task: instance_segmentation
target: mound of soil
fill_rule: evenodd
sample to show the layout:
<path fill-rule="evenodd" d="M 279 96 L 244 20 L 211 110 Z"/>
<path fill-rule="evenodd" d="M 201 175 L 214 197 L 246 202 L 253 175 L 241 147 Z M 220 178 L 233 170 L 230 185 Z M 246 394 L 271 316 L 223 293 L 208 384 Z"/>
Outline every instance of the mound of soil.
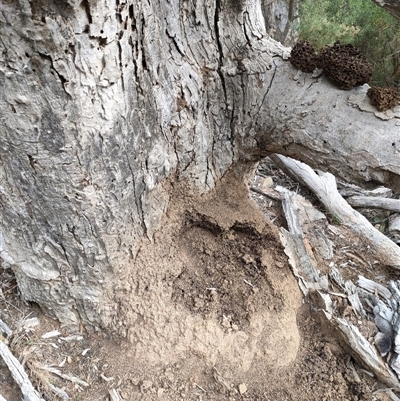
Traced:
<path fill-rule="evenodd" d="M 86 332 L 75 333 L 44 316 L 37 308 L 29 307 L 30 317 L 38 316 L 41 323 L 34 331 L 20 335 L 19 342 L 13 343 L 13 352 L 24 356 L 30 376 L 47 400 L 57 399 L 44 384 L 47 380 L 37 369 L 35 362 L 57 365 L 64 372 L 86 381 L 89 385 L 85 387 L 51 376 L 51 383 L 63 388 L 75 400 L 106 400 L 110 389 L 117 389 L 124 400 L 208 400 L 212 401 L 245 400 L 303 401 L 316 400 L 369 400 L 378 384 L 355 364 L 335 340 L 314 317 L 312 309 L 304 302 L 281 245 L 277 228 L 269 221 L 249 196 L 247 188 L 233 177 L 226 177 L 215 191 L 200 198 L 187 195 L 184 187 L 171 189 L 171 207 L 161 228 L 151 240 L 144 240 L 135 260 L 120 273 L 118 282 L 114 282 L 115 298 L 121 320 L 114 325 L 119 328 L 114 339 L 105 339 Z M 12 400 L 21 398 L 16 387 L 12 385 L 6 368 L 0 364 L 0 382 L 2 395 Z M 41 334 L 57 328 L 63 339 L 42 339 Z M 0 316 L 10 322 L 14 312 L 8 307 L 7 313 Z M 258 200 L 266 208 L 271 207 L 262 197 Z M 64 340 L 73 334 L 80 334 L 73 340 Z M 19 305 L 19 310 L 26 314 L 25 306 Z M 384 395 L 378 393 L 375 398 L 383 400 Z M 278 215 L 280 206 L 275 206 Z"/>

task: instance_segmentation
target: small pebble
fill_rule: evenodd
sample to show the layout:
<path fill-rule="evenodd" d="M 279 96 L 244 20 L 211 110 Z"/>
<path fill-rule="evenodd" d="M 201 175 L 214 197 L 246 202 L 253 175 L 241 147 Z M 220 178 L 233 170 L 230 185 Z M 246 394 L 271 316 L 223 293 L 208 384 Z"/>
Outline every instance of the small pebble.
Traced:
<path fill-rule="evenodd" d="M 239 392 L 242 396 L 247 390 L 247 385 L 243 383 L 238 386 Z"/>

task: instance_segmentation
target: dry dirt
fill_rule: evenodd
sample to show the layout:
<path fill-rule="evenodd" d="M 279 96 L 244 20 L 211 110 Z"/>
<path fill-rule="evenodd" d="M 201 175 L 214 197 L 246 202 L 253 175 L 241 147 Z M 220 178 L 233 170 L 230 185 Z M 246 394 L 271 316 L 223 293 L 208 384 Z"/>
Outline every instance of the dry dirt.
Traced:
<path fill-rule="evenodd" d="M 113 283 L 121 320 L 115 324 L 119 332 L 107 340 L 99 333 L 95 334 L 64 327 L 42 314 L 37 306 L 21 304 L 11 270 L 0 270 L 0 318 L 15 331 L 8 346 L 24 365 L 31 379 L 45 400 L 59 400 L 50 390 L 48 383 L 64 389 L 72 400 L 108 400 L 110 389 L 116 389 L 124 400 L 191 400 L 202 401 L 255 400 L 275 401 L 336 400 L 390 400 L 388 393 L 375 391 L 384 387 L 358 366 L 319 321 L 308 301 L 302 297 L 282 249 L 276 226 L 284 223 L 279 203 L 256 193 L 249 196 L 248 188 L 239 184 L 233 177 L 226 177 L 218 189 L 200 201 L 191 199 L 179 187 L 171 190 L 171 206 L 162 229 L 157 232 L 153 241 L 144 241 L 133 265 L 120 274 L 118 282 Z M 21 400 L 21 395 L 4 364 L 0 362 L 0 393 L 9 401 Z M 63 373 L 84 380 L 88 386 L 60 378 L 41 369 L 43 365 L 54 366 Z M 29 329 L 24 321 L 37 316 L 41 324 Z M 40 336 L 53 330 L 60 330 L 60 335 L 46 339 Z M 273 170 L 274 180 L 282 180 L 282 175 Z"/>

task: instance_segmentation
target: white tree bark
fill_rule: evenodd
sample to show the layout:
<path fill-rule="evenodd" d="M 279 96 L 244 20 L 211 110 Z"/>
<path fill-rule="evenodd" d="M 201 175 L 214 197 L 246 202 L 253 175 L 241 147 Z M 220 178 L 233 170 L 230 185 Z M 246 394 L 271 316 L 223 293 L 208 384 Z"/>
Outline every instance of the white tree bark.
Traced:
<path fill-rule="evenodd" d="M 299 0 L 266 0 L 261 3 L 265 20 L 267 32 L 274 39 L 287 46 L 291 45 L 296 41 L 298 36 L 297 31 L 297 25 L 299 17 Z"/>
<path fill-rule="evenodd" d="M 113 0 L 98 2 L 93 0 L 53 2 L 15 0 L 0 4 L 0 120 L 0 256 L 14 268 L 22 296 L 41 305 L 62 321 L 112 328 L 116 312 L 113 303 L 113 279 L 128 261 L 134 260 L 142 236 L 151 238 L 168 206 L 167 181 L 185 180 L 189 191 L 202 193 L 211 190 L 229 169 L 245 176 L 262 156 L 277 152 L 301 159 L 311 165 L 330 169 L 336 175 L 355 182 L 374 181 L 396 188 L 400 186 L 400 145 L 398 116 L 383 122 L 366 105 L 366 88 L 345 92 L 332 87 L 326 79 L 298 73 L 287 61 L 289 50 L 268 37 L 260 0 L 135 1 Z"/>

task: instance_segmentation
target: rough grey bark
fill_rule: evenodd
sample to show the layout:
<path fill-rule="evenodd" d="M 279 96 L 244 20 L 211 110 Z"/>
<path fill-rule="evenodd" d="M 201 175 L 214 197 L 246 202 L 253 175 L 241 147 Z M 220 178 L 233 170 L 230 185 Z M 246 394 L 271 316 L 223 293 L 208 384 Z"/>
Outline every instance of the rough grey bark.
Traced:
<path fill-rule="evenodd" d="M 230 168 L 243 175 L 262 157 L 272 152 L 281 152 L 321 168 L 329 166 L 333 173 L 353 181 L 373 180 L 394 187 L 399 185 L 400 165 L 399 118 L 381 121 L 365 106 L 365 90 L 345 92 L 333 88 L 326 79 L 299 74 L 286 60 L 290 51 L 268 37 L 260 0 L 134 1 L 109 0 L 102 2 L 92 0 L 60 2 L 14 0 L 0 4 L 0 102 L 1 107 L 0 162 L 0 255 L 15 271 L 22 297 L 41 305 L 63 322 L 89 324 L 102 327 L 115 327 L 117 311 L 112 298 L 114 277 L 137 254 L 139 241 L 144 236 L 151 238 L 168 206 L 167 181 L 185 180 L 189 191 L 202 193 L 210 190 Z M 353 101 L 357 108 L 347 104 L 354 93 L 359 97 Z"/>
<path fill-rule="evenodd" d="M 266 0 L 261 2 L 265 20 L 267 32 L 269 36 L 287 46 L 291 46 L 298 39 L 297 31 L 299 20 L 299 0 Z"/>

